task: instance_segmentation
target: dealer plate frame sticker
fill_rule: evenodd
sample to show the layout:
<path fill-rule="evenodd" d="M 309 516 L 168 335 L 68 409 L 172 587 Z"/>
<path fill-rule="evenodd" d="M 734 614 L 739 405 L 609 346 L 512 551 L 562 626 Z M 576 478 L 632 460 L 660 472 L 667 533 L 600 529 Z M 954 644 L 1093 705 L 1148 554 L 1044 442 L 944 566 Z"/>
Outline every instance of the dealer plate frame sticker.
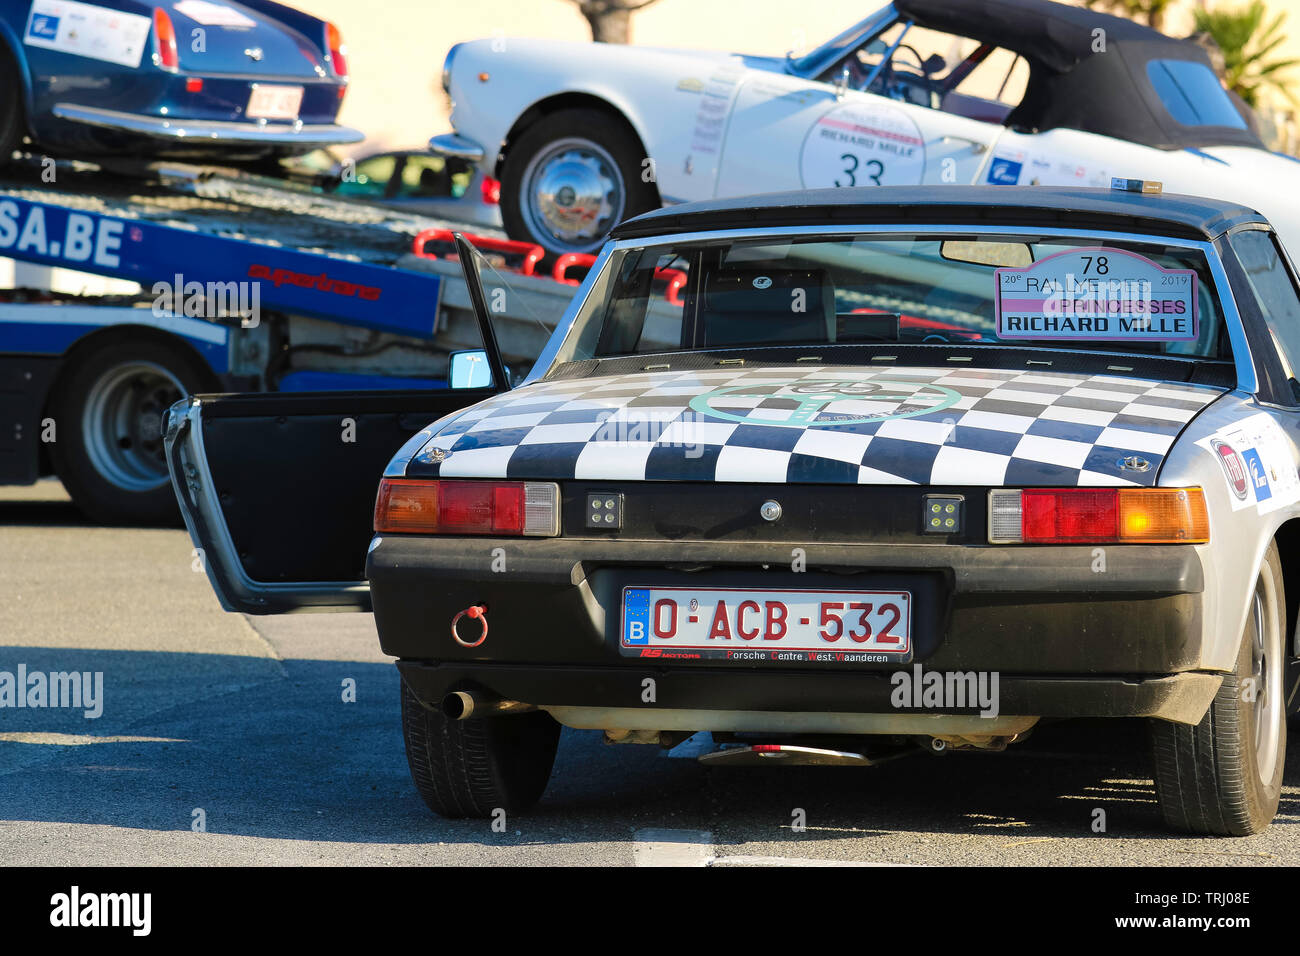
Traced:
<path fill-rule="evenodd" d="M 644 658 L 733 661 L 743 663 L 897 664 L 910 662 L 914 655 L 913 593 L 904 589 L 837 590 L 822 588 L 792 588 L 772 589 L 633 585 L 624 587 L 621 593 L 618 646 L 621 655 Z M 772 643 L 788 636 L 793 625 L 807 633 L 783 646 Z M 661 605 L 666 600 L 673 605 L 667 618 Z M 680 626 L 687 626 L 695 635 L 681 633 Z M 780 605 L 782 615 L 775 614 L 771 605 Z M 779 630 L 783 637 L 768 637 Z"/>
<path fill-rule="evenodd" d="M 996 334 L 1002 340 L 1055 341 L 1096 341 L 1129 344 L 1192 341 L 1199 337 L 1198 276 L 1194 270 L 1170 270 L 1145 257 L 1126 250 L 1101 246 L 1057 252 L 1026 267 L 1002 267 L 995 271 Z"/>

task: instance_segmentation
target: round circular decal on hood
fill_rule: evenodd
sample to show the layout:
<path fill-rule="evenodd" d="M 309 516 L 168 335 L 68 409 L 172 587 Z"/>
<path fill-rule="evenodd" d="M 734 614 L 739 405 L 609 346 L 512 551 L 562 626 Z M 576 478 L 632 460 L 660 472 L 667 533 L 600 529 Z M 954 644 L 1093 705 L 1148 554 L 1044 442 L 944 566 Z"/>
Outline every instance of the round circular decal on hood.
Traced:
<path fill-rule="evenodd" d="M 691 409 L 708 417 L 747 424 L 802 428 L 849 426 L 909 418 L 941 411 L 954 405 L 962 396 L 955 389 L 929 383 L 881 380 L 812 380 L 805 379 L 782 383 L 748 384 L 717 389 L 694 397 L 690 403 Z"/>

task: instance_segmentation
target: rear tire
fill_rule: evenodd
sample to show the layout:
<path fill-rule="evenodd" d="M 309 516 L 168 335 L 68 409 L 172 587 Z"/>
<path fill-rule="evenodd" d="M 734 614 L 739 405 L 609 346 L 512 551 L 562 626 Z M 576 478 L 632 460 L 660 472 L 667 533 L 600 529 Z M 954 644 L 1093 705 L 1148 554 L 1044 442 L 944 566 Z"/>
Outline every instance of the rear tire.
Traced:
<path fill-rule="evenodd" d="M 513 813 L 527 809 L 540 799 L 549 779 L 558 746 L 560 726 L 547 712 L 456 720 L 423 706 L 402 680 L 401 701 L 403 731 L 409 770 L 418 791 L 431 810 L 446 818 L 488 818 L 498 809 Z"/>
<path fill-rule="evenodd" d="M 501 216 L 509 237 L 542 245 L 551 255 L 598 252 L 609 231 L 621 221 L 659 206 L 656 184 L 644 180 L 646 155 L 637 137 L 617 114 L 595 109 L 565 109 L 546 116 L 534 123 L 511 145 L 501 177 Z"/>
<path fill-rule="evenodd" d="M 79 509 L 100 523 L 176 524 L 180 515 L 170 481 L 162 447 L 162 418 L 173 401 L 212 387 L 212 373 L 178 347 L 156 340 L 117 341 L 97 348 L 93 345 L 71 363 L 54 387 L 48 411 L 55 424 L 55 439 L 49 448 L 55 471 Z"/>
<path fill-rule="evenodd" d="M 1286 660 L 1285 599 L 1281 567 L 1276 545 L 1270 544 L 1257 580 L 1234 672 L 1226 675 L 1212 705 L 1196 727 L 1152 719 L 1150 728 L 1156 795 L 1166 823 L 1175 830 L 1207 835 L 1246 836 L 1264 831 L 1278 810 L 1285 761 L 1286 723 L 1284 692 Z"/>

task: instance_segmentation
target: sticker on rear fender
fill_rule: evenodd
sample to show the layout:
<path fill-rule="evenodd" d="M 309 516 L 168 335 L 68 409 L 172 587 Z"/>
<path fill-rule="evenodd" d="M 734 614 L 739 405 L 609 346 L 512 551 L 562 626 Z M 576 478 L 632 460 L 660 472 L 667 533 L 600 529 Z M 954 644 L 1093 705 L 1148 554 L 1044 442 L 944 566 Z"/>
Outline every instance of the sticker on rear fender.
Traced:
<path fill-rule="evenodd" d="M 150 17 L 72 0 L 33 0 L 23 38 L 25 45 L 135 68 L 140 66 L 152 24 Z"/>
<path fill-rule="evenodd" d="M 904 591 L 836 591 L 820 589 L 761 590 L 712 588 L 668 588 L 626 587 L 623 594 L 619 649 L 623 655 L 647 658 L 845 664 L 894 664 L 912 660 L 911 594 Z"/>
<path fill-rule="evenodd" d="M 1167 270 L 1147 258 L 1125 250 L 1099 247 L 1057 253 L 1024 268 L 1004 267 L 995 271 L 997 335 L 1002 340 L 1083 340 L 1136 343 L 1143 342 L 1194 341 L 1199 335 L 1197 300 L 1198 277 L 1194 270 Z"/>
<path fill-rule="evenodd" d="M 1300 476 L 1295 467 L 1291 441 L 1280 425 L 1267 413 L 1261 412 L 1221 428 L 1194 444 L 1211 453 L 1219 463 L 1229 492 L 1229 502 L 1233 512 L 1254 506 L 1259 514 L 1265 514 L 1284 508 L 1300 499 Z"/>

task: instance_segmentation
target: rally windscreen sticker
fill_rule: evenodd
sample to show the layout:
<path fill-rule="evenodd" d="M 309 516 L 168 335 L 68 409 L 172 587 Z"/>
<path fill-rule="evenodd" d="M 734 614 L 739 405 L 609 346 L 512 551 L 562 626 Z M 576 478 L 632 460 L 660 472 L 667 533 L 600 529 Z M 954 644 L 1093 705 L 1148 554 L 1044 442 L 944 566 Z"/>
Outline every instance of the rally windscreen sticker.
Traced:
<path fill-rule="evenodd" d="M 1136 343 L 1194 341 L 1199 335 L 1197 303 L 1198 277 L 1194 270 L 1168 270 L 1142 256 L 1120 249 L 1098 247 L 1057 253 L 1024 268 L 1006 267 L 996 270 L 996 313 L 998 338 L 1005 340 L 1083 340 Z"/>

